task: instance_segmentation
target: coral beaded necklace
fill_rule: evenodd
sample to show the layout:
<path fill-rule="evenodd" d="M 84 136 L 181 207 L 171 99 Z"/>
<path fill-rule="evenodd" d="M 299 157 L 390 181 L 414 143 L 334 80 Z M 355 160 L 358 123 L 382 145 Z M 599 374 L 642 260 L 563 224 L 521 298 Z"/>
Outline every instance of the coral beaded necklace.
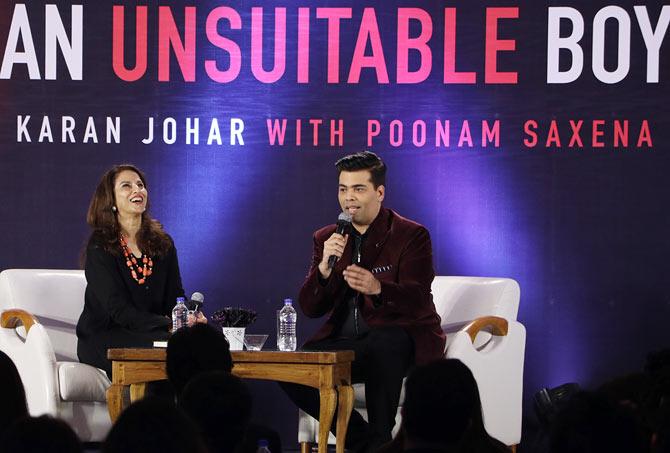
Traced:
<path fill-rule="evenodd" d="M 139 285 L 143 285 L 148 277 L 152 274 L 153 262 L 151 258 L 144 254 L 139 259 L 141 260 L 141 264 L 138 263 L 138 258 L 136 258 L 128 248 L 126 240 L 122 234 L 119 238 L 119 242 L 126 260 L 126 264 L 130 271 L 132 277 Z"/>

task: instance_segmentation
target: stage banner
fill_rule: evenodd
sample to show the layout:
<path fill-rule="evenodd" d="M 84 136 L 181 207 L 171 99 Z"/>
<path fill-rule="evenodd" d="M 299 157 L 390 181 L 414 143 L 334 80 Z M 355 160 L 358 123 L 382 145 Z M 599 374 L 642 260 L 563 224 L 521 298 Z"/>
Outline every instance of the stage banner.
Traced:
<path fill-rule="evenodd" d="M 414 1 L 213 1 L 132 2 L 126 1 L 37 1 L 0 3 L 0 231 L 6 240 L 0 268 L 76 268 L 89 232 L 84 216 L 99 177 L 113 164 L 132 162 L 147 172 L 152 213 L 175 239 L 186 289 L 206 292 L 209 311 L 232 304 L 258 309 L 257 333 L 270 333 L 274 342 L 275 313 L 284 297 L 296 297 L 310 261 L 313 231 L 337 219 L 337 176 L 333 163 L 347 153 L 369 150 L 379 154 L 389 166 L 385 205 L 425 225 L 431 233 L 436 274 L 511 277 L 522 287 L 519 318 L 528 330 L 525 376 L 526 401 L 539 388 L 574 381 L 589 387 L 642 367 L 647 352 L 668 346 L 665 321 L 670 314 L 669 268 L 670 76 L 670 5 L 662 2 Z M 277 408 L 266 415 L 292 429 L 293 409 Z M 322 321 L 298 317 L 300 340 L 305 340 Z"/>

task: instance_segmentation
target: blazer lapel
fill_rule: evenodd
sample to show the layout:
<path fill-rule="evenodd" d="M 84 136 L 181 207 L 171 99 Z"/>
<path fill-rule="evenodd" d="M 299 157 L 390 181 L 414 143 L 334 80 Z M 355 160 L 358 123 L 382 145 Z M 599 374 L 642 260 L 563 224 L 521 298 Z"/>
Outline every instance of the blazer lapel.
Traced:
<path fill-rule="evenodd" d="M 389 210 L 382 207 L 379 214 L 370 227 L 368 236 L 363 245 L 361 260 L 362 267 L 371 270 L 383 248 L 387 240 L 391 230 L 391 215 Z"/>

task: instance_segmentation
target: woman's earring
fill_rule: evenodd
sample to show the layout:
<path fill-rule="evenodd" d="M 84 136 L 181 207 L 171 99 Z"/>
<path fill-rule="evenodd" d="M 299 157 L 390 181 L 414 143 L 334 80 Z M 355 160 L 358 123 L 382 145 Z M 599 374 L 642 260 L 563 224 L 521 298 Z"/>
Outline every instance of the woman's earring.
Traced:
<path fill-rule="evenodd" d="M 116 206 L 112 206 L 112 208 L 111 208 L 113 212 L 116 212 L 117 211 L 117 207 Z"/>

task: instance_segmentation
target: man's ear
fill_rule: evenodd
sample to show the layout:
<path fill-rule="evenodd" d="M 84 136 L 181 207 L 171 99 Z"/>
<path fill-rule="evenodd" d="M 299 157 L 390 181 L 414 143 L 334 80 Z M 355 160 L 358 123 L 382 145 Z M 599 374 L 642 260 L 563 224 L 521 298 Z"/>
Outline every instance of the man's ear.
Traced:
<path fill-rule="evenodd" d="M 378 201 L 381 203 L 384 199 L 385 195 L 385 186 L 383 185 L 379 185 L 376 190 L 377 192 L 378 197 Z"/>

